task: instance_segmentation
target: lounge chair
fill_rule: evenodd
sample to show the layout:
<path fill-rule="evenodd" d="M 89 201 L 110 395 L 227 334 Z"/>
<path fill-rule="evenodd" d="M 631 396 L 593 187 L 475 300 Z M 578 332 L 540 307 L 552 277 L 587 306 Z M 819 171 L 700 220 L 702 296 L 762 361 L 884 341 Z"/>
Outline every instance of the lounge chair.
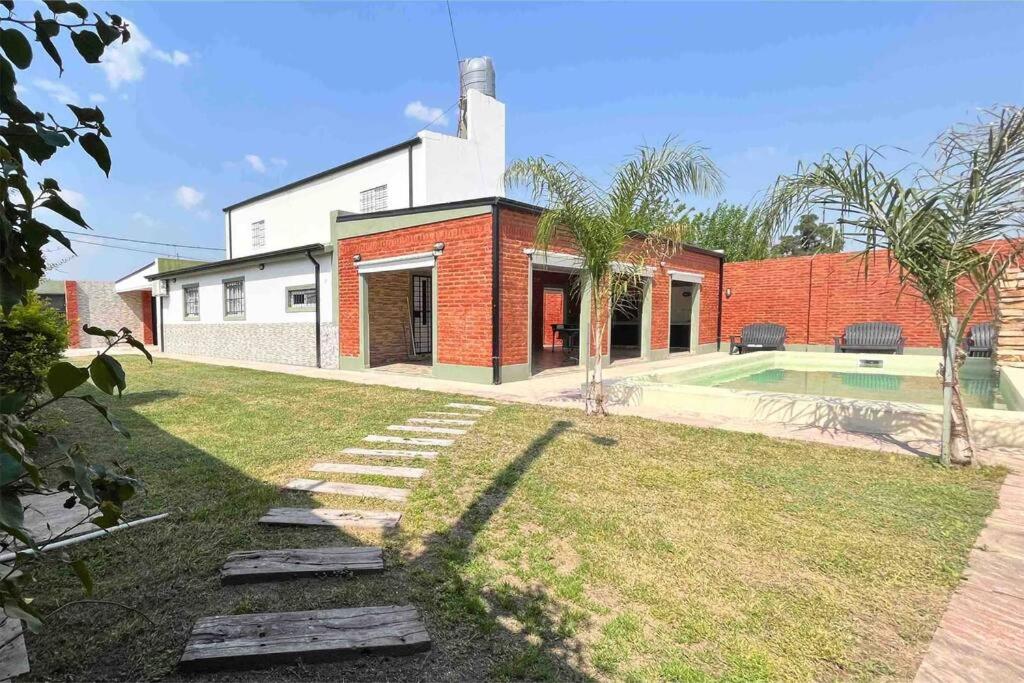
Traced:
<path fill-rule="evenodd" d="M 986 322 L 971 326 L 964 340 L 965 348 L 969 357 L 991 357 L 995 338 L 995 328 L 992 322 Z"/>
<path fill-rule="evenodd" d="M 744 326 L 739 337 L 730 336 L 730 346 L 729 350 L 730 356 L 734 351 L 740 353 L 755 351 L 785 350 L 786 326 L 772 323 L 755 323 Z"/>
<path fill-rule="evenodd" d="M 842 335 L 834 337 L 835 353 L 891 353 L 899 355 L 903 353 L 905 339 L 902 334 L 902 327 L 896 323 L 878 322 L 854 323 L 846 327 Z"/>

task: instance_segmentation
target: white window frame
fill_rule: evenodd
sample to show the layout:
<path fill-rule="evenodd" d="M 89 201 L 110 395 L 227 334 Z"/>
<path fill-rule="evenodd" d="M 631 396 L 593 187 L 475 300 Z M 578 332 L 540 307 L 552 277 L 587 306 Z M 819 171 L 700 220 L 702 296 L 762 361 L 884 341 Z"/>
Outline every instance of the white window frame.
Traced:
<path fill-rule="evenodd" d="M 360 213 L 369 213 L 387 210 L 388 206 L 388 187 L 386 183 L 378 186 L 364 190 L 360 192 Z"/>
<path fill-rule="evenodd" d="M 200 296 L 198 283 L 182 285 L 182 295 L 183 307 L 182 312 L 184 320 L 193 321 L 200 319 Z M 189 292 L 195 292 L 195 313 L 190 315 L 189 311 Z"/>
<path fill-rule="evenodd" d="M 265 227 L 265 221 L 263 220 L 252 222 L 251 227 L 251 244 L 252 248 L 257 248 L 265 246 L 266 242 Z"/>

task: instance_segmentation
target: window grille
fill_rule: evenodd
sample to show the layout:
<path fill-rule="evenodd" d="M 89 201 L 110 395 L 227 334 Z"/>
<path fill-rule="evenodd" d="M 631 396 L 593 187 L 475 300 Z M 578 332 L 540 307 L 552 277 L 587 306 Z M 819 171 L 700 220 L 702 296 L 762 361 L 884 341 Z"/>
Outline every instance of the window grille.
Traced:
<path fill-rule="evenodd" d="M 245 312 L 245 304 L 244 281 L 240 279 L 224 282 L 224 312 L 226 317 L 235 316 L 235 317 L 244 316 Z"/>
<path fill-rule="evenodd" d="M 251 227 L 252 247 L 255 248 L 265 246 L 265 222 L 261 220 L 253 223 Z"/>
<path fill-rule="evenodd" d="M 199 289 L 197 285 L 183 287 L 184 309 L 184 318 L 198 318 L 200 314 L 199 303 Z"/>
<path fill-rule="evenodd" d="M 360 212 L 365 213 L 386 210 L 388 203 L 388 198 L 387 185 L 383 185 L 360 192 Z"/>

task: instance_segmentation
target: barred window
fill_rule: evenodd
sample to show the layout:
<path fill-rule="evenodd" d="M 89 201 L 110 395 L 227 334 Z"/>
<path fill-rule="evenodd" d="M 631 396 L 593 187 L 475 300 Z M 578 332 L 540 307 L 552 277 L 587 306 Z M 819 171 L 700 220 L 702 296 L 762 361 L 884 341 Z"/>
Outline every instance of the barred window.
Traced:
<path fill-rule="evenodd" d="M 198 319 L 200 314 L 199 303 L 199 290 L 198 285 L 183 286 L 184 312 L 184 319 Z"/>
<path fill-rule="evenodd" d="M 317 302 L 315 286 L 314 288 L 294 288 L 288 290 L 288 311 L 314 310 Z"/>
<path fill-rule="evenodd" d="M 244 283 L 244 279 L 238 279 L 224 281 L 224 313 L 225 317 L 244 317 L 245 313 L 245 304 Z"/>
<path fill-rule="evenodd" d="M 360 192 L 360 212 L 365 213 L 386 210 L 388 203 L 388 198 L 387 185 L 383 185 Z"/>
<path fill-rule="evenodd" d="M 255 248 L 265 246 L 265 222 L 261 220 L 256 222 L 252 223 L 251 229 L 252 247 Z"/>

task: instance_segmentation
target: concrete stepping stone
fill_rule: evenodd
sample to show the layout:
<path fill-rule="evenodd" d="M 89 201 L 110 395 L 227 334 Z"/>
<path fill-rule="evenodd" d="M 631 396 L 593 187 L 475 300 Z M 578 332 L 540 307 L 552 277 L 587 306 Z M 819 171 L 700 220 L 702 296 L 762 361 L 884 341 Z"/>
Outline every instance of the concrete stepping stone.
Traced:
<path fill-rule="evenodd" d="M 423 433 L 445 434 L 452 435 L 461 435 L 466 433 L 466 430 L 462 429 L 416 425 L 389 425 L 387 429 L 393 431 L 397 431 Z"/>
<path fill-rule="evenodd" d="M 234 615 L 200 618 L 194 625 L 178 664 L 183 671 L 202 671 L 266 667 L 299 661 L 314 662 L 337 661 L 367 655 L 406 655 L 430 650 L 431 642 L 417 609 L 408 605 L 400 605 L 289 612 Z"/>
<path fill-rule="evenodd" d="M 401 437 L 386 435 L 369 435 L 362 440 L 369 442 L 424 446 L 451 446 L 455 441 L 451 439 L 431 438 Z"/>
<path fill-rule="evenodd" d="M 30 664 L 27 652 L 21 619 L 6 616 L 0 609 L 0 681 L 6 682 L 30 671 Z M 0 570 L 6 576 L 9 570 L 8 565 L 0 565 Z"/>
<path fill-rule="evenodd" d="M 344 449 L 342 453 L 352 455 L 368 457 L 393 458 L 413 459 L 417 458 L 428 459 L 436 459 L 438 453 L 434 451 L 399 450 L 379 449 L 372 449 L 352 447 Z"/>
<path fill-rule="evenodd" d="M 480 413 L 453 412 L 449 411 L 423 411 L 424 414 L 429 415 L 441 416 L 458 417 L 473 418 L 474 421 L 480 417 Z"/>
<path fill-rule="evenodd" d="M 265 581 L 362 573 L 382 572 L 384 568 L 382 548 L 377 547 L 323 547 L 295 549 L 242 551 L 231 553 L 220 571 L 222 584 L 241 584 Z"/>
<path fill-rule="evenodd" d="M 258 521 L 262 524 L 289 526 L 328 526 L 338 528 L 392 529 L 397 526 L 402 516 L 400 512 L 384 511 L 372 511 L 348 509 L 314 508 L 272 508 Z"/>
<path fill-rule="evenodd" d="M 475 420 L 444 418 L 424 418 L 414 417 L 407 420 L 408 422 L 416 424 L 437 425 L 449 425 L 472 426 L 475 424 Z"/>
<path fill-rule="evenodd" d="M 294 479 L 284 486 L 285 490 L 300 491 L 333 495 L 342 495 L 367 498 L 374 498 L 397 502 L 405 502 L 411 492 L 407 489 L 403 489 L 369 485 L 308 479 Z"/>
<path fill-rule="evenodd" d="M 384 466 L 337 463 L 315 463 L 311 469 L 316 472 L 323 472 L 345 474 L 371 475 L 419 479 L 428 471 L 422 468 L 408 467 Z"/>
<path fill-rule="evenodd" d="M 479 404 L 457 403 L 450 403 L 445 405 L 447 407 L 472 410 L 476 411 L 487 412 L 495 410 L 495 406 Z"/>

